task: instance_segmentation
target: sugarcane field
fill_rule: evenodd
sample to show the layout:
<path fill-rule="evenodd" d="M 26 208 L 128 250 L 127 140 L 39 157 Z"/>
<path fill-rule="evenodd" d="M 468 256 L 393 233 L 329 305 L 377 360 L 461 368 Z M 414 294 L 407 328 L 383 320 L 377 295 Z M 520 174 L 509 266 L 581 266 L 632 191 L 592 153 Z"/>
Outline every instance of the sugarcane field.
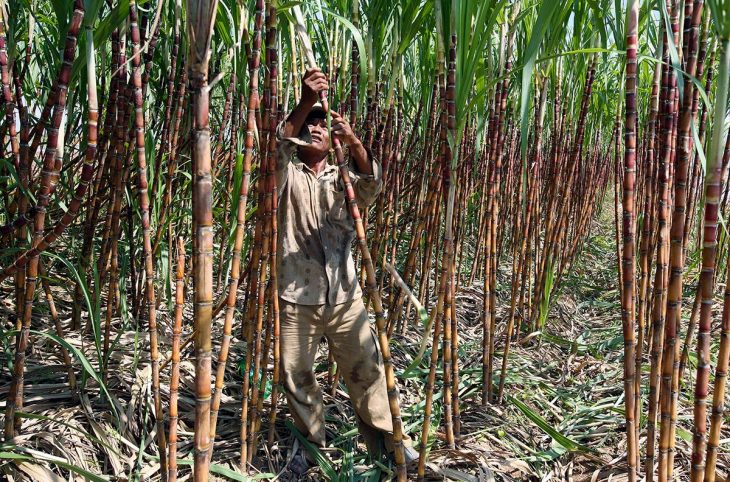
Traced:
<path fill-rule="evenodd" d="M 730 353 L 730 103 L 730 0 L 0 0 L 0 482 L 413 481 L 520 482 L 730 482 L 730 413 L 725 411 Z"/>

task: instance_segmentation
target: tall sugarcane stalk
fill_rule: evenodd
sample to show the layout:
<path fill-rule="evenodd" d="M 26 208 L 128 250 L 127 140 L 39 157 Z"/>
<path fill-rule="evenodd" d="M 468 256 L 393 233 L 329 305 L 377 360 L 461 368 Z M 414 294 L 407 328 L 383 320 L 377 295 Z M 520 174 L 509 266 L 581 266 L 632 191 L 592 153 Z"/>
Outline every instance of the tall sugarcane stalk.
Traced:
<path fill-rule="evenodd" d="M 713 134 L 707 162 L 705 185 L 705 200 L 701 278 L 700 283 L 702 294 L 697 339 L 697 352 L 698 362 L 695 386 L 694 417 L 694 427 L 692 451 L 691 481 L 696 482 L 708 479 L 704 458 L 707 431 L 706 402 L 708 394 L 710 367 L 711 311 L 713 304 L 715 261 L 717 244 L 719 199 L 721 189 L 724 124 L 727 108 L 728 86 L 730 82 L 730 36 L 725 28 L 725 34 L 721 40 L 721 50 L 718 70 L 714 117 Z M 723 319 L 723 338 L 721 344 L 721 353 L 725 358 L 718 359 L 718 372 L 721 376 L 716 381 L 716 387 L 721 393 L 724 389 L 724 377 L 721 369 L 727 366 L 727 355 L 728 351 L 725 319 Z M 711 434 L 713 446 L 717 444 L 717 433 Z M 709 481 L 715 477 L 714 471 L 709 476 Z M 709 457 L 716 449 L 707 452 Z M 722 405 L 713 403 L 713 408 Z M 712 398 L 719 396 L 716 391 Z M 719 420 L 714 420 L 714 424 L 719 424 Z"/>
<path fill-rule="evenodd" d="M 187 32 L 190 40 L 188 62 L 190 89 L 193 99 L 193 122 L 192 141 L 193 175 L 193 226 L 194 232 L 193 255 L 194 311 L 194 327 L 197 333 L 195 340 L 195 388 L 196 402 L 195 411 L 194 466 L 193 477 L 196 482 L 208 481 L 210 463 L 211 387 L 211 369 L 212 347 L 211 338 L 213 299 L 213 223 L 211 167 L 211 137 L 209 121 L 210 102 L 208 80 L 210 49 L 218 0 L 187 0 Z"/>
<path fill-rule="evenodd" d="M 175 286 L 175 300 L 174 319 L 172 333 L 172 346 L 170 379 L 168 450 L 168 471 L 167 478 L 168 482 L 177 482 L 177 438 L 179 417 L 178 413 L 179 383 L 180 372 L 179 368 L 181 347 L 180 339 L 182 331 L 185 297 L 185 246 L 183 238 L 179 237 L 177 241 L 177 256 Z"/>
<path fill-rule="evenodd" d="M 730 357 L 730 283 L 725 289 L 723 310 L 722 314 L 720 347 L 718 355 L 714 381 L 710 431 L 707 443 L 704 472 L 704 482 L 714 482 L 717 476 L 716 467 L 720 445 L 720 436 L 725 410 L 725 388 Z M 718 81 L 711 150 L 708 157 L 708 179 L 710 174 L 717 176 L 716 170 L 722 153 L 722 142 L 729 84 L 730 84 L 730 35 L 725 35 L 720 44 L 720 59 L 718 73 Z M 704 435 L 699 432 L 697 424 L 698 415 L 697 411 L 698 405 L 695 405 L 695 427 L 697 431 L 693 440 L 692 469 L 693 480 L 699 480 L 699 466 L 695 470 L 695 465 L 701 456 L 701 447 L 702 441 L 699 437 Z M 709 340 L 703 339 L 701 346 L 698 333 L 698 354 L 702 357 L 700 362 L 704 363 L 706 354 L 704 350 Z M 698 366 L 697 388 L 701 390 L 700 381 L 707 383 L 704 378 L 700 378 L 700 369 L 709 370 L 710 367 Z M 730 279 L 730 262 L 726 262 L 728 273 L 725 280 Z M 709 200 L 710 187 L 708 182 L 706 203 Z M 702 337 L 707 339 L 710 335 L 705 332 Z M 700 326 L 700 330 L 707 329 L 706 325 Z M 728 152 L 727 146 L 723 151 Z"/>
<path fill-rule="evenodd" d="M 658 413 L 660 372 L 664 340 L 664 328 L 666 316 L 666 299 L 667 295 L 669 250 L 668 241 L 671 180 L 670 174 L 672 133 L 675 115 L 674 108 L 674 96 L 676 89 L 676 81 L 673 70 L 665 64 L 662 75 L 661 99 L 662 105 L 660 133 L 662 142 L 662 151 L 660 156 L 659 177 L 660 187 L 657 202 L 658 210 L 657 257 L 654 284 L 654 301 L 652 312 L 651 368 L 649 378 L 650 387 L 648 405 L 647 442 L 645 468 L 647 481 L 653 480 L 654 474 L 656 417 Z M 664 49 L 664 59 L 668 59 L 668 49 Z M 672 33 L 665 32 L 665 44 L 667 35 Z"/>
<path fill-rule="evenodd" d="M 145 138 L 145 123 L 141 68 L 140 32 L 137 22 L 137 8 L 135 0 L 131 0 L 129 12 L 131 42 L 132 40 L 132 81 L 135 110 L 134 124 L 135 134 L 135 146 L 137 161 L 137 184 L 143 232 L 143 245 L 145 273 L 145 294 L 147 305 L 147 322 L 150 339 L 150 356 L 152 368 L 152 383 L 157 431 L 157 442 L 163 479 L 166 478 L 167 471 L 166 456 L 166 442 L 163 411 L 160 392 L 158 339 L 157 324 L 157 314 L 154 283 L 155 279 L 154 257 L 152 251 L 148 186 Z"/>
<path fill-rule="evenodd" d="M 264 0 L 257 0 L 256 6 L 254 36 L 252 41 L 253 49 L 251 75 L 249 79 L 249 95 L 247 109 L 246 137 L 244 143 L 244 151 L 241 182 L 237 210 L 237 223 L 234 236 L 233 257 L 226 301 L 226 308 L 223 329 L 223 336 L 216 369 L 215 387 L 211 407 L 210 434 L 211 444 L 210 451 L 212 455 L 213 442 L 215 438 L 217 419 L 223 387 L 225 370 L 230 343 L 240 277 L 241 255 L 245 234 L 246 211 L 248 199 L 252 159 L 254 155 L 254 142 L 256 125 L 255 114 L 259 104 L 258 86 L 261 39 L 261 30 L 263 25 L 264 5 Z"/>
<path fill-rule="evenodd" d="M 268 71 L 266 76 L 264 128 L 267 134 L 263 141 L 265 148 L 261 168 L 262 176 L 258 187 L 263 193 L 263 210 L 258 221 L 263 224 L 262 255 L 260 268 L 256 318 L 254 328 L 254 357 L 249 420 L 250 426 L 247 442 L 248 460 L 251 464 L 256 447 L 258 427 L 261 416 L 267 371 L 269 346 L 271 339 L 272 320 L 267 317 L 266 336 L 262 333 L 266 307 L 271 297 L 277 297 L 278 293 L 273 291 L 273 277 L 267 284 L 267 269 L 270 265 L 277 241 L 273 235 L 274 197 L 278 197 L 278 191 L 275 187 L 276 181 L 275 171 L 276 155 L 277 93 L 278 62 L 276 45 L 277 31 L 277 10 L 269 3 L 267 10 L 266 60 Z M 267 285 L 271 290 L 271 296 L 267 297 Z M 272 315 L 273 310 L 269 310 L 268 315 Z M 269 275 L 274 276 L 270 270 Z"/>
<path fill-rule="evenodd" d="M 0 80 L 2 84 L 2 97 L 5 109 L 5 122 L 8 126 L 8 131 L 12 164 L 18 172 L 21 185 L 17 190 L 17 208 L 19 212 L 18 219 L 24 219 L 27 202 L 27 197 L 24 192 L 27 188 L 27 164 L 24 158 L 21 166 L 20 146 L 15 119 L 16 103 L 11 87 L 10 73 L 8 66 L 7 37 L 5 19 L 0 17 Z M 19 315 L 24 303 L 25 270 L 21 268 L 15 274 L 15 298 L 16 310 Z M 18 228 L 16 235 L 16 239 L 19 246 L 25 243 L 26 237 L 26 228 Z M 18 319 L 23 318 L 18 315 Z"/>
<path fill-rule="evenodd" d="M 59 71 L 58 96 L 44 156 L 43 171 L 37 197 L 38 201 L 34 221 L 32 248 L 39 246 L 44 236 L 46 211 L 51 191 L 60 170 L 60 163 L 56 163 L 56 154 L 59 147 L 59 130 L 65 111 L 68 87 L 73 61 L 75 57 L 77 40 L 84 14 L 84 6 L 82 0 L 75 0 L 73 11 L 65 43 L 62 63 Z M 25 360 L 25 352 L 28 346 L 34 297 L 39 268 L 40 252 L 29 257 L 25 280 L 23 299 L 24 307 L 17 310 L 23 314 L 21 328 L 18 338 L 13 368 L 13 374 L 6 406 L 4 432 L 6 441 L 12 441 L 16 433 L 20 428 L 20 419 L 16 417 L 16 410 L 22 410 Z"/>
<path fill-rule="evenodd" d="M 637 115 L 637 64 L 639 9 L 639 0 L 630 0 L 627 6 L 626 27 L 627 38 L 625 102 L 625 131 L 623 192 L 622 205 L 623 209 L 622 224 L 623 241 L 622 260 L 622 284 L 621 295 L 624 350 L 624 404 L 626 425 L 628 477 L 631 482 L 635 481 L 639 454 L 637 441 L 635 382 L 636 373 L 635 322 L 635 284 L 636 274 L 635 251 L 635 216 L 634 212 L 635 200 L 637 136 L 636 137 Z"/>
<path fill-rule="evenodd" d="M 673 382 L 675 368 L 677 347 L 677 334 L 680 320 L 684 262 L 684 237 L 687 201 L 687 184 L 691 146 L 690 124 L 693 120 L 692 112 L 693 86 L 692 82 L 688 82 L 683 94 L 682 103 L 677 126 L 677 140 L 679 149 L 674 172 L 674 204 L 670 236 L 670 272 L 664 338 L 664 352 L 662 358 L 662 383 L 660 395 L 661 413 L 659 477 L 663 480 L 662 472 L 666 470 L 666 477 L 671 479 L 673 468 L 674 427 L 672 425 L 672 414 L 676 409 L 678 394 Z M 685 37 L 686 69 L 688 75 L 694 76 L 697 65 L 697 53 L 699 38 L 699 28 L 702 12 L 703 0 L 698 0 L 693 3 L 689 37 Z"/>

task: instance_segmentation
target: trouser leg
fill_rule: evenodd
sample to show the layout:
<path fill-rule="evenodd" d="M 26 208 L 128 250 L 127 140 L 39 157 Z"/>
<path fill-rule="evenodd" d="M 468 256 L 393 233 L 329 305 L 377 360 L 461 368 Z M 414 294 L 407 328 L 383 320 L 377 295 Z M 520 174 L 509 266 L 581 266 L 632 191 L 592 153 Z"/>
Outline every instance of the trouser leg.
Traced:
<path fill-rule="evenodd" d="M 393 427 L 387 393 L 383 362 L 374 327 L 370 324 L 363 301 L 359 299 L 332 307 L 332 317 L 328 321 L 325 332 L 331 345 L 334 356 L 348 389 L 353 407 L 357 415 L 360 432 L 365 439 L 368 449 L 372 456 L 379 456 L 379 447 L 383 440 L 388 451 L 393 451 L 393 440 L 392 435 Z M 408 446 L 411 440 L 407 439 L 403 442 Z"/>
<path fill-rule="evenodd" d="M 310 441 L 320 446 L 325 446 L 325 429 L 322 393 L 313 370 L 313 366 L 319 343 L 324 333 L 322 317 L 323 306 L 296 305 L 280 299 L 280 335 L 282 382 L 291 415 L 295 425 Z"/>

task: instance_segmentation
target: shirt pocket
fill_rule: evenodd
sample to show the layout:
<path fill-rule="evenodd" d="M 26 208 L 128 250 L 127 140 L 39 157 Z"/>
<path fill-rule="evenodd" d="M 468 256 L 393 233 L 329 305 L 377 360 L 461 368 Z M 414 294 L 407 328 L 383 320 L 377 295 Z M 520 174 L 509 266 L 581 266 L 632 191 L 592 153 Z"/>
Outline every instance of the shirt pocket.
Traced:
<path fill-rule="evenodd" d="M 350 216 L 348 210 L 347 202 L 344 189 L 338 183 L 334 183 L 330 188 L 331 203 L 329 207 L 329 215 L 332 221 L 336 223 L 350 222 Z"/>

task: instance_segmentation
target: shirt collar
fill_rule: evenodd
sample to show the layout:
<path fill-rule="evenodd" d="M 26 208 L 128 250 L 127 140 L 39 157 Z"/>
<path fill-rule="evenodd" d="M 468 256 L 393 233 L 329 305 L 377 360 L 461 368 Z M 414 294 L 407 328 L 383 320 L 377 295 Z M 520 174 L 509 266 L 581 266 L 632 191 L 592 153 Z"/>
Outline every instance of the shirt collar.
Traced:
<path fill-rule="evenodd" d="M 316 177 L 316 178 L 320 178 L 325 175 L 334 172 L 338 170 L 337 166 L 327 163 L 324 169 L 320 173 L 318 177 L 313 170 L 298 158 L 295 153 L 293 157 L 292 161 L 297 169 L 301 171 L 305 171 L 310 173 Z"/>

